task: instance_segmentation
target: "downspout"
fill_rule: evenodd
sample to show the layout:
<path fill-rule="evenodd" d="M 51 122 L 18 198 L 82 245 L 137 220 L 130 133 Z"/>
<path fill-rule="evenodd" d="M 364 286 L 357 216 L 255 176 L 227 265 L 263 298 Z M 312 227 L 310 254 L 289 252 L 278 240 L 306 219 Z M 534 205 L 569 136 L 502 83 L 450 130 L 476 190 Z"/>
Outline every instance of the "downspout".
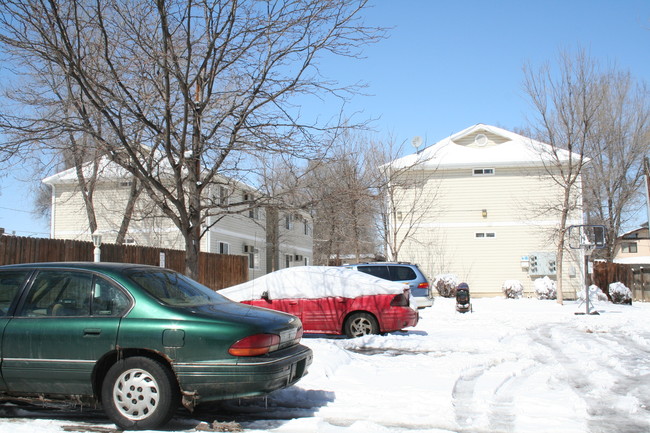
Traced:
<path fill-rule="evenodd" d="M 51 205 L 50 226 L 50 237 L 51 239 L 55 239 L 55 215 L 56 211 L 55 200 L 56 195 L 55 192 L 55 186 L 54 184 L 50 184 L 51 190 L 52 191 L 51 196 Z"/>

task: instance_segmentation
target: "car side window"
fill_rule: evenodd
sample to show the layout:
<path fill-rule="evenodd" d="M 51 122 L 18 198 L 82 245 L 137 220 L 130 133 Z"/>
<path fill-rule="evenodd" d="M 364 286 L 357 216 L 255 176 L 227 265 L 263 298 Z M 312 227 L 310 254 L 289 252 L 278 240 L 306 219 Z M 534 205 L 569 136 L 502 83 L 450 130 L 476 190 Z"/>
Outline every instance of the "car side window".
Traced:
<path fill-rule="evenodd" d="M 391 267 L 390 266 L 391 280 L 394 281 L 413 280 L 417 278 L 416 274 L 412 268 L 405 266 L 395 266 Z"/>
<path fill-rule="evenodd" d="M 129 308 L 130 304 L 129 298 L 118 288 L 114 285 L 100 277 L 95 277 L 93 288 L 93 294 L 91 312 L 91 316 L 104 316 L 109 317 L 120 316 Z"/>
<path fill-rule="evenodd" d="M 358 266 L 357 269 L 362 272 L 375 276 L 380 278 L 389 280 L 390 277 L 387 266 L 382 266 L 373 265 L 369 266 Z"/>
<path fill-rule="evenodd" d="M 38 273 L 30 289 L 19 315 L 30 317 L 59 316 L 89 316 L 93 276 L 87 273 L 51 270 L 45 270 Z"/>
<path fill-rule="evenodd" d="M 12 304 L 21 287 L 22 287 L 31 271 L 0 271 L 0 317 L 7 315 Z"/>

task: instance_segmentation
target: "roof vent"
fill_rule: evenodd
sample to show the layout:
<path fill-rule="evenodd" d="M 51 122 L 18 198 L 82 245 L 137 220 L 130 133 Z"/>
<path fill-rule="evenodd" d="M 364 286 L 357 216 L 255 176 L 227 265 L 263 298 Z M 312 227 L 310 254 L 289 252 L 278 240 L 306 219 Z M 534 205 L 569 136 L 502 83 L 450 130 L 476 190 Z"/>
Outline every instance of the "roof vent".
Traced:
<path fill-rule="evenodd" d="M 484 134 L 477 134 L 475 137 L 474 141 L 475 145 L 479 147 L 483 147 L 487 145 L 488 141 L 488 139 L 486 135 Z"/>

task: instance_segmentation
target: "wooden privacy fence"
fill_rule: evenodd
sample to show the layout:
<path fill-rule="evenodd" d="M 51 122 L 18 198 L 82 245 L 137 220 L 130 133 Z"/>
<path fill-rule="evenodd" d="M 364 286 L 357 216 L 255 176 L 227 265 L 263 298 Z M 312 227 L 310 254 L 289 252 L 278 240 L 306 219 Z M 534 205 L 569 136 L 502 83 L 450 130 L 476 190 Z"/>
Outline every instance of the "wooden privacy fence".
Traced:
<path fill-rule="evenodd" d="M 632 299 L 635 301 L 650 301 L 650 267 L 644 268 L 638 265 L 632 265 L 616 263 L 602 262 L 595 262 L 594 265 L 592 278 L 594 284 L 601 288 L 604 292 L 608 293 L 609 284 L 616 282 L 621 282 L 632 291 Z"/>
<path fill-rule="evenodd" d="M 0 265 L 10 264 L 40 262 L 49 262 L 94 261 L 94 246 L 92 242 L 57 239 L 32 238 L 11 236 L 0 236 Z M 185 268 L 185 251 L 128 245 L 101 244 L 101 261 L 108 262 L 133 263 L 160 266 L 183 273 Z M 248 280 L 248 260 L 246 256 L 200 253 L 199 262 L 199 282 L 214 290 L 220 289 L 244 282 Z"/>

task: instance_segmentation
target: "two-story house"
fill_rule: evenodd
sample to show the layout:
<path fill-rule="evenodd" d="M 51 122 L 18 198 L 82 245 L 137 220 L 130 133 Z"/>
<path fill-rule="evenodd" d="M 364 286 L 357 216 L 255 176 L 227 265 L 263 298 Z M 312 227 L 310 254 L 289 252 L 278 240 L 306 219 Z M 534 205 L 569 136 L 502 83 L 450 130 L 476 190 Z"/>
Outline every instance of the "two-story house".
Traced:
<path fill-rule="evenodd" d="M 548 158 L 550 146 L 504 129 L 482 124 L 477 124 L 420 151 L 391 162 L 394 170 L 404 170 L 400 179 L 402 200 L 395 200 L 398 205 L 393 223 L 398 241 L 404 240 L 397 259 L 418 263 L 430 279 L 440 274 L 453 274 L 468 283 L 473 294 L 487 296 L 502 295 L 502 285 L 507 280 L 518 280 L 524 285 L 526 296 L 532 296 L 534 280 L 547 276 L 556 279 L 556 237 L 559 220 L 558 204 L 562 202 L 562 192 L 551 174 L 556 169 Z M 566 250 L 563 265 L 563 294 L 570 299 L 582 286 L 582 251 Z M 582 224 L 582 214 L 579 209 L 571 213 L 568 224 Z M 579 183 L 572 199 L 578 203 L 582 202 Z M 408 228 L 401 224 L 406 218 L 409 222 Z"/>
<path fill-rule="evenodd" d="M 204 223 L 200 248 L 202 252 L 244 255 L 248 256 L 250 280 L 273 270 L 311 263 L 313 242 L 310 215 L 301 212 L 283 211 L 271 218 L 265 207 L 248 206 L 247 203 L 253 203 L 259 192 L 253 188 L 240 182 L 224 182 L 224 186 L 215 185 L 209 194 L 222 210 L 217 215 L 208 217 Z M 91 236 L 86 208 L 77 178 L 77 171 L 73 167 L 42 180 L 52 188 L 51 238 L 61 239 L 90 240 Z M 131 193 L 132 178 L 124 169 L 106 160 L 102 160 L 93 191 L 93 202 L 97 224 L 97 232 L 101 234 L 104 242 L 114 241 L 120 228 Z M 125 243 L 145 246 L 176 249 L 184 249 L 183 238 L 174 223 L 156 207 L 146 193 L 141 193 L 137 198 L 125 238 Z M 88 176 L 92 168 L 88 163 L 84 168 Z"/>

